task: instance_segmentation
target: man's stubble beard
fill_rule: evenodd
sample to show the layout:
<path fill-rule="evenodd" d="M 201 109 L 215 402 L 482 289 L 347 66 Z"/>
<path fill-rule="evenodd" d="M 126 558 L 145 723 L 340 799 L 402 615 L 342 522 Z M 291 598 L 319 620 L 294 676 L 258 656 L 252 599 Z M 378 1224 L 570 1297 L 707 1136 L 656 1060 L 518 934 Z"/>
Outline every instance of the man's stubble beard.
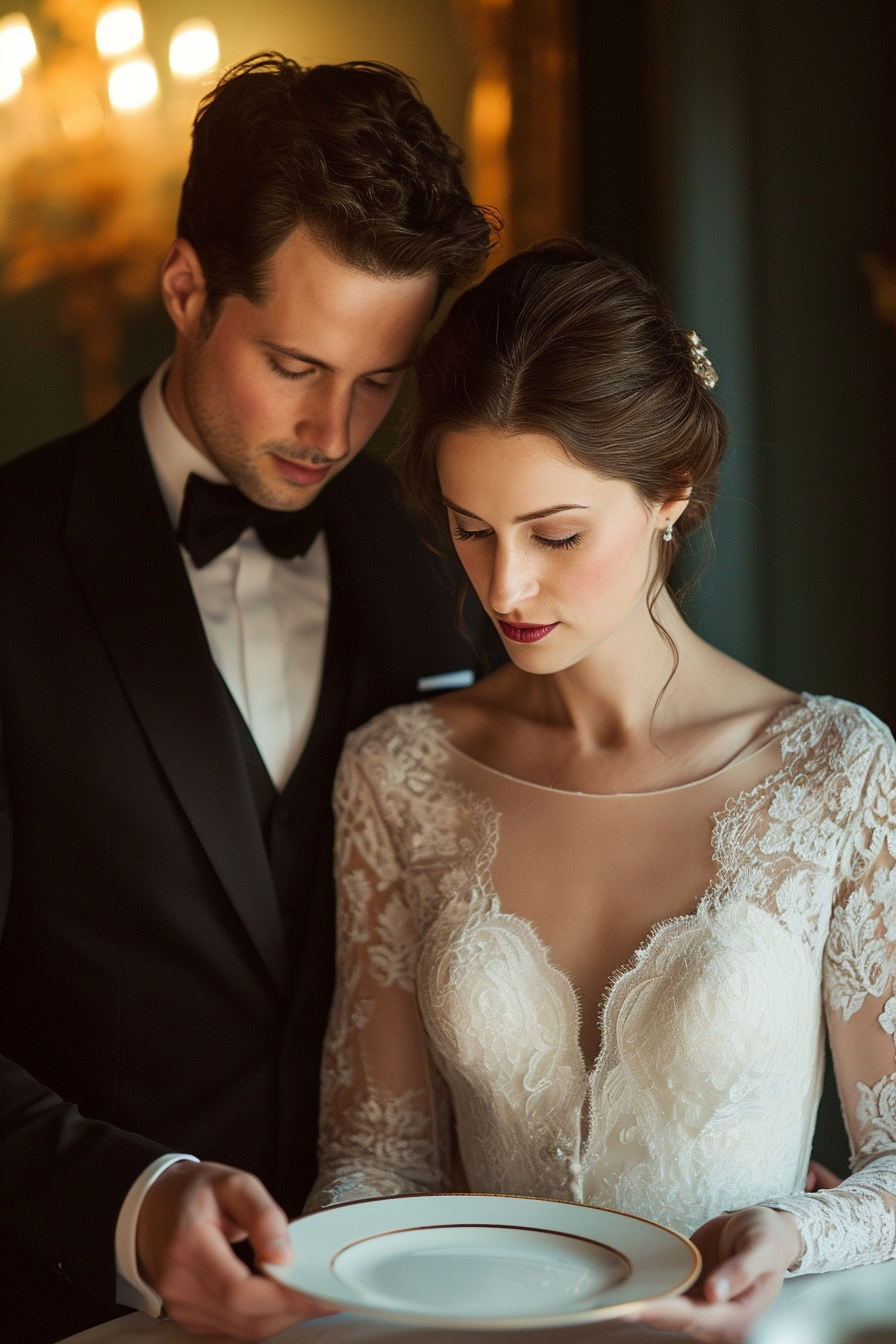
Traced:
<path fill-rule="evenodd" d="M 320 466 L 329 461 L 310 448 L 306 454 L 296 453 L 295 448 L 272 441 L 253 447 L 247 442 L 236 419 L 221 408 L 213 406 L 211 397 L 206 395 L 196 355 L 192 355 L 185 362 L 183 385 L 184 403 L 191 423 L 199 439 L 202 451 L 230 482 L 256 504 L 281 511 L 291 511 L 311 503 L 311 496 L 298 503 L 288 495 L 288 487 L 285 482 L 282 492 L 267 484 L 254 464 L 272 452 L 288 460 L 297 460 Z"/>

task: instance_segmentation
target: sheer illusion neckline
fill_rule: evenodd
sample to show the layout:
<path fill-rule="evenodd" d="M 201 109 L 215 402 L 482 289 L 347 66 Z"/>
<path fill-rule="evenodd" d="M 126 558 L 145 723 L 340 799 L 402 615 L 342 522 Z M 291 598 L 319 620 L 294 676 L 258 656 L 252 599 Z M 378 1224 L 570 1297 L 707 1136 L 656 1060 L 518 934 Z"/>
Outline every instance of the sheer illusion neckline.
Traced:
<path fill-rule="evenodd" d="M 483 876 L 482 891 L 487 896 L 491 912 L 525 930 L 541 956 L 546 977 L 567 1000 L 570 1010 L 565 1026 L 574 1049 L 584 1087 L 581 1140 L 581 1155 L 590 1153 L 595 1135 L 595 1106 L 598 1086 L 612 1063 L 612 1053 L 607 1044 L 614 1005 L 632 976 L 643 966 L 649 967 L 656 947 L 670 931 L 692 926 L 723 893 L 728 876 L 720 851 L 720 824 L 756 805 L 759 799 L 769 796 L 787 770 L 784 761 L 751 784 L 735 792 L 711 812 L 710 852 L 715 872 L 696 897 L 692 908 L 657 919 L 629 954 L 608 976 L 596 1015 L 600 1029 L 597 1049 L 590 1061 L 580 1038 L 585 1015 L 579 990 L 571 972 L 555 959 L 554 951 L 532 921 L 505 904 L 490 867 Z M 781 706 L 735 757 L 715 772 L 688 783 L 645 793 L 592 794 L 533 784 L 483 764 L 452 745 L 446 735 L 451 729 L 427 702 L 425 706 L 435 730 L 441 729 L 441 742 L 451 753 L 494 775 L 543 792 L 571 797 L 611 799 L 667 796 L 716 780 L 734 768 L 756 758 L 776 743 L 791 715 L 810 707 L 811 697 L 801 693 L 800 698 Z M 476 799 L 496 826 L 501 815 L 486 797 Z M 469 786 L 458 783 L 454 786 L 464 795 L 477 798 Z M 746 749 L 761 738 L 765 738 L 752 752 Z"/>
<path fill-rule="evenodd" d="M 697 779 L 655 790 L 623 791 L 602 793 L 563 789 L 552 785 L 544 785 L 516 776 L 480 761 L 454 744 L 449 738 L 454 729 L 437 712 L 430 703 L 426 702 L 426 707 L 436 724 L 442 731 L 443 745 L 455 755 L 484 771 L 522 787 L 568 797 L 602 799 L 655 798 L 697 788 L 717 780 L 726 773 L 758 757 L 774 743 L 775 737 L 790 714 L 806 707 L 808 699 L 803 695 L 798 699 L 782 705 L 732 759 L 716 770 Z M 755 743 L 759 743 L 752 751 L 748 749 Z"/>

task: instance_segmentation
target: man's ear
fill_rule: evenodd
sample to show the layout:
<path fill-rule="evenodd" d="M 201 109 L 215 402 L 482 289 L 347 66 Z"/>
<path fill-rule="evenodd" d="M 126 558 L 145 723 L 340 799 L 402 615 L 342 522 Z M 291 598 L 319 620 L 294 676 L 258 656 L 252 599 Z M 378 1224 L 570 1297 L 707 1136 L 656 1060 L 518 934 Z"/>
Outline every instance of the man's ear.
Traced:
<path fill-rule="evenodd" d="M 203 271 L 197 255 L 191 244 L 184 239 L 178 237 L 171 246 L 162 268 L 161 281 L 162 298 L 167 311 L 179 333 L 184 336 L 193 336 L 199 329 L 206 301 L 206 289 Z"/>

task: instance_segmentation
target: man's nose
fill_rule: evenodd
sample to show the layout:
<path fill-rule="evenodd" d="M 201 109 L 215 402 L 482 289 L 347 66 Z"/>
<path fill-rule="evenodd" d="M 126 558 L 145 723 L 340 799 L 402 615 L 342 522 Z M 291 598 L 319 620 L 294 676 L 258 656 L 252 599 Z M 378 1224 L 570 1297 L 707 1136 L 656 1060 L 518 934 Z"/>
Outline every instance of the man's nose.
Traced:
<path fill-rule="evenodd" d="M 296 434 L 299 439 L 313 447 L 323 456 L 332 461 L 337 461 L 349 454 L 351 450 L 351 432 L 352 390 L 332 385 L 316 389 L 313 397 L 303 399 L 296 425 Z"/>
<path fill-rule="evenodd" d="M 495 613 L 508 615 L 514 612 L 522 603 L 537 595 L 539 587 L 535 566 L 521 553 L 519 548 L 499 542 L 495 548 L 493 566 L 489 591 L 489 601 Z"/>

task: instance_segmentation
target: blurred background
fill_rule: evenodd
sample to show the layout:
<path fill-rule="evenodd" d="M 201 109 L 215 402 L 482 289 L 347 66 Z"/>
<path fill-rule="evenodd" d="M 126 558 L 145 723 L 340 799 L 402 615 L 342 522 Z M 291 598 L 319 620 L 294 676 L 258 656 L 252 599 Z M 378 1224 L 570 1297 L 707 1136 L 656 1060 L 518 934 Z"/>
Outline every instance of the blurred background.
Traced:
<path fill-rule="evenodd" d="M 413 74 L 443 127 L 465 148 L 473 197 L 505 213 L 504 255 L 544 236 L 571 230 L 614 247 L 645 267 L 669 294 L 683 327 L 697 329 L 721 374 L 717 392 L 733 423 L 733 441 L 704 575 L 690 597 L 691 615 L 705 635 L 792 688 L 845 695 L 896 721 L 894 663 L 894 324 L 896 320 L 893 77 L 896 66 L 896 6 L 884 0 L 439 0 L 156 0 L 104 7 L 96 0 L 19 0 L 24 10 L 0 20 L 0 457 L 9 457 L 92 418 L 169 353 L 170 333 L 156 293 L 159 263 L 170 241 L 193 109 L 221 67 L 260 49 L 276 48 L 306 63 L 377 58 Z"/>

